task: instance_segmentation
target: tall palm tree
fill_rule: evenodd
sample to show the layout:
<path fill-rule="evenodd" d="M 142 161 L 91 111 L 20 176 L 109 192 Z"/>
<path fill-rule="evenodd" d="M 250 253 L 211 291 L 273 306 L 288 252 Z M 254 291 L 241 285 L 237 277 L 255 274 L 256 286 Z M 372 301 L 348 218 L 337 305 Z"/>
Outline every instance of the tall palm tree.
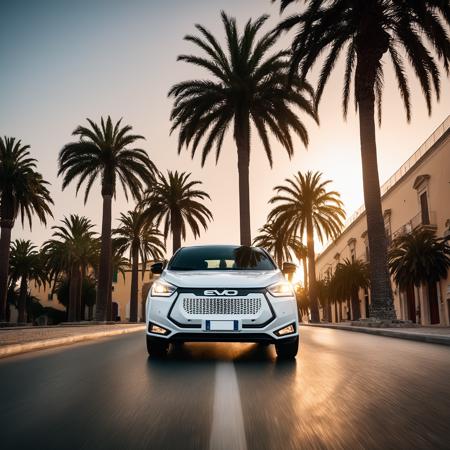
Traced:
<path fill-rule="evenodd" d="M 417 286 L 434 284 L 447 277 L 447 274 L 450 267 L 450 246 L 448 243 L 448 238 L 437 238 L 434 232 L 425 228 L 421 228 L 400 236 L 393 243 L 389 255 L 389 266 L 390 272 L 400 289 L 405 289 L 411 285 Z"/>
<path fill-rule="evenodd" d="M 240 231 L 241 245 L 251 246 L 249 178 L 251 122 L 259 136 L 271 166 L 273 161 L 271 145 L 268 134 L 269 130 L 283 146 L 290 158 L 295 150 L 291 134 L 296 133 L 306 146 L 308 142 L 307 130 L 293 110 L 298 108 L 317 121 L 313 98 L 314 94 L 309 84 L 294 77 L 290 86 L 286 87 L 288 72 L 288 61 L 286 52 L 274 50 L 276 35 L 269 32 L 257 38 L 258 33 L 268 17 L 264 15 L 255 20 L 249 20 L 242 32 L 238 32 L 236 20 L 221 12 L 226 35 L 226 50 L 223 49 L 212 33 L 199 24 L 195 26 L 201 36 L 186 35 L 185 39 L 200 48 L 206 56 L 181 55 L 178 59 L 207 70 L 214 79 L 190 80 L 173 85 L 168 94 L 176 99 L 171 116 L 173 122 L 172 131 L 179 129 L 179 153 L 183 146 L 190 147 L 193 158 L 203 137 L 201 160 L 202 166 L 213 148 L 218 162 L 225 134 L 231 124 L 237 149 L 239 185 Z"/>
<path fill-rule="evenodd" d="M 253 241 L 253 245 L 265 248 L 268 252 L 272 254 L 276 261 L 279 268 L 282 268 L 283 261 L 290 260 L 292 254 L 297 258 L 305 253 L 306 249 L 301 240 L 289 233 L 287 231 L 285 227 L 280 228 L 271 220 L 259 229 L 259 235 L 257 235 Z"/>
<path fill-rule="evenodd" d="M 375 108 L 378 108 L 378 118 L 380 125 L 385 61 L 389 57 L 394 69 L 400 95 L 404 104 L 408 122 L 411 116 L 411 101 L 405 65 L 410 63 L 420 83 L 430 114 L 433 90 L 439 100 L 440 88 L 440 75 L 437 62 L 442 62 L 448 76 L 450 56 L 450 38 L 447 30 L 450 23 L 450 5 L 448 1 L 434 0 L 411 1 L 399 0 L 336 0 L 332 2 L 324 0 L 308 0 L 306 10 L 285 19 L 279 26 L 279 30 L 297 29 L 292 44 L 291 73 L 304 78 L 322 53 L 328 51 L 320 73 L 317 94 L 318 101 L 341 53 L 345 51 L 345 70 L 343 96 L 343 112 L 346 117 L 353 78 L 356 105 L 359 114 L 361 151 L 364 193 L 370 254 L 371 294 L 371 315 L 379 319 L 396 319 L 387 264 L 387 244 L 382 211 L 378 170 L 375 125 Z M 282 11 L 295 0 L 280 0 Z"/>
<path fill-rule="evenodd" d="M 102 117 L 100 126 L 88 118 L 89 127 L 81 126 L 77 127 L 72 134 L 79 137 L 79 141 L 70 143 L 64 146 L 59 155 L 59 167 L 58 174 L 63 176 L 63 189 L 78 178 L 76 189 L 77 194 L 82 184 L 86 185 L 84 201 L 86 202 L 95 179 L 101 179 L 101 192 L 103 199 L 103 211 L 101 241 L 101 250 L 97 291 L 96 319 L 104 322 L 107 318 L 109 291 L 111 287 L 111 265 L 112 251 L 111 244 L 112 198 L 116 193 L 118 181 L 121 185 L 128 200 L 128 190 L 134 199 L 139 199 L 144 185 L 151 181 L 156 169 L 145 150 L 133 147 L 138 140 L 145 139 L 141 136 L 131 133 L 132 127 L 128 125 L 122 126 L 120 120 L 114 124 L 109 116 L 105 121 Z"/>
<path fill-rule="evenodd" d="M 158 179 L 148 192 L 141 205 L 144 210 L 144 214 L 150 222 L 154 222 L 158 229 L 163 222 L 163 233 L 165 240 L 171 232 L 173 240 L 173 253 L 181 247 L 181 241 L 186 239 L 186 229 L 188 225 L 196 239 L 200 234 L 200 225 L 206 231 L 208 222 L 212 220 L 212 214 L 208 208 L 200 202 L 211 198 L 206 192 L 196 188 L 203 183 L 200 181 L 194 181 L 190 180 L 191 174 L 186 172 L 168 171 L 167 177 L 162 174 L 158 175 Z"/>
<path fill-rule="evenodd" d="M 327 190 L 330 180 L 322 181 L 322 173 L 309 171 L 304 174 L 299 172 L 291 179 L 286 179 L 286 185 L 275 186 L 276 195 L 270 199 L 270 204 L 275 204 L 269 215 L 269 220 L 274 220 L 277 227 L 285 227 L 288 233 L 302 238 L 306 235 L 308 262 L 309 291 L 311 312 L 311 320 L 315 322 L 319 321 L 319 313 L 317 299 L 317 292 L 315 266 L 314 234 L 316 234 L 320 242 L 324 242 L 325 238 L 335 238 L 342 228 L 345 215 L 339 193 Z"/>
<path fill-rule="evenodd" d="M 329 290 L 332 291 L 332 296 L 335 301 L 345 301 L 350 299 L 352 315 L 353 320 L 358 320 L 360 317 L 360 303 L 358 294 L 360 289 L 365 289 L 369 287 L 370 283 L 369 270 L 367 265 L 364 261 L 356 260 L 352 261 L 346 258 L 343 262 L 337 264 L 335 271 L 330 281 Z"/>
<path fill-rule="evenodd" d="M 158 259 L 162 259 L 165 251 L 165 246 L 162 240 L 162 235 L 145 216 L 140 209 L 137 208 L 127 212 L 127 214 L 122 213 L 119 222 L 119 227 L 113 230 L 115 245 L 118 249 L 118 253 L 123 254 L 129 249 L 130 251 L 130 260 L 132 268 L 132 273 L 130 299 L 130 322 L 137 322 L 138 318 L 138 283 L 139 259 L 141 260 L 142 266 L 142 278 L 144 275 L 149 258 Z"/>
<path fill-rule="evenodd" d="M 54 231 L 51 239 L 46 241 L 43 245 L 43 251 L 46 257 L 49 276 L 53 283 L 60 281 L 60 276 L 64 274 L 70 281 L 68 311 L 68 321 L 73 322 L 81 319 L 81 292 L 83 280 L 86 276 L 89 267 L 94 267 L 98 260 L 99 248 L 98 235 L 93 230 L 94 226 L 88 218 L 76 215 L 71 215 L 62 220 L 60 225 L 51 227 Z"/>
<path fill-rule="evenodd" d="M 41 223 L 46 224 L 47 215 L 52 216 L 51 207 L 53 203 L 47 186 L 48 184 L 36 170 L 36 160 L 30 157 L 29 145 L 22 145 L 21 141 L 14 138 L 0 137 L 0 226 L 1 230 L 0 243 L 0 322 L 5 320 L 11 234 L 16 219 L 19 214 L 23 224 L 26 218 L 31 229 L 33 215 L 37 216 Z"/>
<path fill-rule="evenodd" d="M 28 291 L 28 283 L 32 280 L 39 286 L 46 283 L 47 280 L 46 271 L 44 267 L 44 261 L 41 253 L 38 252 L 37 247 L 28 240 L 16 239 L 11 245 L 9 272 L 10 285 L 13 286 L 20 282 L 18 308 L 18 322 L 22 323 L 26 321 L 25 313 L 26 309 L 26 302 Z"/>

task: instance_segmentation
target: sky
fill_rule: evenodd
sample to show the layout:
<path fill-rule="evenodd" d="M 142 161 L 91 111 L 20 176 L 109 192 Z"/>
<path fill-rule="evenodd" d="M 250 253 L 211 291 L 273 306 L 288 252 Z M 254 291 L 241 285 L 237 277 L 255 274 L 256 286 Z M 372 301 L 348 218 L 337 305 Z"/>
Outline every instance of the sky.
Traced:
<path fill-rule="evenodd" d="M 268 0 L 128 0 L 76 0 L 17 1 L 0 3 L 0 32 L 0 135 L 13 136 L 30 145 L 32 156 L 38 160 L 38 169 L 51 184 L 51 193 L 54 200 L 54 216 L 45 227 L 35 220 L 32 230 L 17 221 L 12 237 L 30 239 L 38 245 L 51 236 L 51 226 L 68 214 L 77 213 L 89 217 L 100 229 L 102 202 L 99 186 L 92 189 L 88 202 L 84 205 L 82 191 L 76 198 L 74 185 L 61 191 L 61 179 L 57 177 L 57 156 L 63 145 L 73 140 L 71 132 L 88 117 L 97 121 L 107 115 L 131 125 L 136 133 L 144 135 L 147 139 L 141 144 L 161 171 L 176 170 L 192 172 L 192 178 L 201 180 L 212 201 L 208 204 L 215 219 L 196 242 L 190 235 L 185 243 L 237 243 L 239 238 L 237 156 L 232 136 L 227 136 L 217 167 L 212 157 L 202 169 L 199 158 L 192 160 L 188 151 L 177 154 L 177 134 L 169 135 L 172 100 L 166 96 L 170 86 L 179 81 L 207 76 L 201 70 L 175 59 L 182 53 L 200 53 L 193 45 L 182 40 L 185 35 L 195 32 L 194 25 L 200 22 L 224 43 L 220 13 L 222 9 L 236 18 L 242 27 L 248 19 L 264 14 L 271 15 L 264 29 L 269 31 L 280 19 L 278 5 Z M 321 171 L 325 179 L 331 179 L 333 189 L 339 191 L 349 217 L 363 202 L 358 120 L 353 107 L 346 121 L 342 118 L 341 99 L 343 80 L 343 64 L 341 60 L 329 80 L 319 108 L 320 126 L 300 113 L 309 133 L 310 143 L 307 150 L 297 138 L 294 157 L 290 160 L 282 146 L 272 139 L 275 167 L 270 168 L 260 141 L 252 137 L 250 176 L 251 194 L 251 223 L 253 235 L 264 225 L 269 210 L 268 201 L 273 194 L 273 188 L 298 171 Z M 383 123 L 377 134 L 380 181 L 384 183 L 450 113 L 450 81 L 443 76 L 441 101 L 434 104 L 433 113 L 429 117 L 417 80 L 408 68 L 413 105 L 412 122 L 407 123 L 391 68 L 386 61 Z M 135 206 L 119 192 L 112 211 L 114 219 Z M 290 36 L 284 36 L 278 45 L 288 47 Z M 317 67 L 308 79 L 315 85 Z"/>

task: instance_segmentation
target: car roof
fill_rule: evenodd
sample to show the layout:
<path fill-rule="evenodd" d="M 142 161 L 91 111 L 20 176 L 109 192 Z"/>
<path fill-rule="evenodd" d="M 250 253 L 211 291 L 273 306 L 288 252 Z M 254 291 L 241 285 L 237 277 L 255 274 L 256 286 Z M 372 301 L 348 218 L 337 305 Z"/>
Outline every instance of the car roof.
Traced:
<path fill-rule="evenodd" d="M 195 245 L 183 246 L 179 248 L 181 249 L 200 248 L 223 247 L 221 248 L 234 248 L 243 247 L 242 245 L 238 244 L 197 244 Z M 247 246 L 253 248 L 261 248 L 257 246 Z"/>

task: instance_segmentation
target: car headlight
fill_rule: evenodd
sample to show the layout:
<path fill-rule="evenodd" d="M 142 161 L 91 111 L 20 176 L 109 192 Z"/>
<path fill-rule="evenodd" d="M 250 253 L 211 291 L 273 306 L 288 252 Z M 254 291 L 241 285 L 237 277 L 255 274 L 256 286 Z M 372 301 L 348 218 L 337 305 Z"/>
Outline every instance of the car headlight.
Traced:
<path fill-rule="evenodd" d="M 173 285 L 166 282 L 162 280 L 157 280 L 152 284 L 151 291 L 151 296 L 154 297 L 168 297 L 172 295 L 176 290 L 176 286 Z"/>
<path fill-rule="evenodd" d="M 286 281 L 282 281 L 269 286 L 267 289 L 270 294 L 276 297 L 290 297 L 294 296 L 294 292 L 291 283 L 290 283 Z"/>

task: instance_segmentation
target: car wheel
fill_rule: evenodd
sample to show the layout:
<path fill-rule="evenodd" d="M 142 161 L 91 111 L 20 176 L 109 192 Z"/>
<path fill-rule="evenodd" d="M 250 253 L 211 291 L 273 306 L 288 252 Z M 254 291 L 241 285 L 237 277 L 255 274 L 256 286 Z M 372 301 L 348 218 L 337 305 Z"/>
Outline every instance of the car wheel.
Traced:
<path fill-rule="evenodd" d="M 149 336 L 146 337 L 147 343 L 147 350 L 150 357 L 157 358 L 162 358 L 166 356 L 168 352 L 170 344 L 167 340 L 167 342 L 160 339 L 156 339 Z"/>
<path fill-rule="evenodd" d="M 298 351 L 299 343 L 299 337 L 297 336 L 294 341 L 276 343 L 275 345 L 278 358 L 283 359 L 294 359 L 296 356 Z"/>

